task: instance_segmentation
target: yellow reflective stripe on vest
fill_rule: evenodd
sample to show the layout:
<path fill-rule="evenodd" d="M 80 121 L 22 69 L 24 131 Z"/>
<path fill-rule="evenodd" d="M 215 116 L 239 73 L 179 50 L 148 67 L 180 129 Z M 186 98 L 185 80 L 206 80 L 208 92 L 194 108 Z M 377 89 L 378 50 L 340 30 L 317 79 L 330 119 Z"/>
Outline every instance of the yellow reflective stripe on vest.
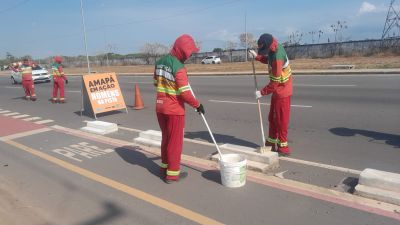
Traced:
<path fill-rule="evenodd" d="M 168 166 L 168 164 L 161 163 L 160 167 L 166 169 Z"/>
<path fill-rule="evenodd" d="M 190 90 L 190 86 L 183 86 L 179 88 L 178 91 L 179 93 L 183 93 L 182 92 Z"/>
<path fill-rule="evenodd" d="M 172 95 L 179 95 L 180 93 L 180 92 L 173 89 L 164 88 L 160 87 L 157 87 L 157 92 L 166 93 Z"/>
<path fill-rule="evenodd" d="M 278 139 L 274 139 L 269 137 L 267 139 L 268 142 L 273 143 L 275 144 L 279 142 L 279 140 Z"/>
<path fill-rule="evenodd" d="M 284 83 L 288 81 L 291 75 L 291 69 L 289 65 L 288 67 L 283 69 L 282 74 L 280 77 L 276 77 L 272 75 L 269 76 L 271 81 L 277 82 L 280 83 Z"/>
<path fill-rule="evenodd" d="M 167 175 L 170 176 L 179 176 L 180 172 L 181 171 L 175 171 L 167 170 Z"/>

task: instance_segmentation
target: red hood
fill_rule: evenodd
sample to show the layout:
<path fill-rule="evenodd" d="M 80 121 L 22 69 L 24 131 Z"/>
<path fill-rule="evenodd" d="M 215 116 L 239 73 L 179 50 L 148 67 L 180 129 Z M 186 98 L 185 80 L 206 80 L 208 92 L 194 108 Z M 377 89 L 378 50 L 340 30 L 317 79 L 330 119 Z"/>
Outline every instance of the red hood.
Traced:
<path fill-rule="evenodd" d="M 273 38 L 273 42 L 271 44 L 269 48 L 272 52 L 276 52 L 276 51 L 278 47 L 278 42 L 276 38 Z"/>
<path fill-rule="evenodd" d="M 197 53 L 199 50 L 196 46 L 194 41 L 192 37 L 189 35 L 185 34 L 177 38 L 172 49 L 170 53 L 183 63 L 184 62 L 193 54 L 191 53 Z"/>

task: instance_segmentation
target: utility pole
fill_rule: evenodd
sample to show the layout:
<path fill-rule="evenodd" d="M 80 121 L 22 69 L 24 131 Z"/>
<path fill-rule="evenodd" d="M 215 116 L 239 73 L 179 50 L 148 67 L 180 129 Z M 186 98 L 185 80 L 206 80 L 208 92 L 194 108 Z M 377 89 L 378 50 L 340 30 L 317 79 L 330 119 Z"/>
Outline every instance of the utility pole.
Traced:
<path fill-rule="evenodd" d="M 320 43 L 320 39 L 321 37 L 324 32 L 321 30 L 319 30 L 318 33 L 318 45 Z"/>
<path fill-rule="evenodd" d="M 309 31 L 311 32 L 307 32 L 311 35 L 312 40 L 312 44 L 314 44 L 315 40 L 314 39 L 314 34 L 316 34 L 316 32 L 314 31 Z"/>
<path fill-rule="evenodd" d="M 86 32 L 85 23 L 83 7 L 83 0 L 80 0 L 81 6 L 81 11 L 82 23 L 84 39 L 85 51 L 86 51 L 87 65 L 89 75 L 91 73 L 90 68 L 90 64 L 88 52 L 87 43 Z"/>
<path fill-rule="evenodd" d="M 388 11 L 381 39 L 391 39 L 400 37 L 400 12 L 399 7 L 395 7 L 395 0 L 391 0 Z"/>
<path fill-rule="evenodd" d="M 248 49 L 248 41 L 247 26 L 247 9 L 245 12 L 245 60 L 247 63 L 248 59 L 248 53 L 247 55 Z"/>

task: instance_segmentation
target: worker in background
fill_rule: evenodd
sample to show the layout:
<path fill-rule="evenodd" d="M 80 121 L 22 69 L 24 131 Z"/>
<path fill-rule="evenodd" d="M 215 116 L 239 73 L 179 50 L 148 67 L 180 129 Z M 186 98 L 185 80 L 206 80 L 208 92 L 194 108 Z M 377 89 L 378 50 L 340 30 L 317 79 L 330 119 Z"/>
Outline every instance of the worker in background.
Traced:
<path fill-rule="evenodd" d="M 64 80 L 68 85 L 68 80 L 65 75 L 61 64 L 62 62 L 62 57 L 60 56 L 55 56 L 54 58 L 54 62 L 51 66 L 53 75 L 53 93 L 52 100 L 51 98 L 52 103 L 65 103 L 65 97 Z M 58 90 L 59 92 L 59 99 L 58 96 Z"/>
<path fill-rule="evenodd" d="M 35 93 L 34 82 L 32 76 L 32 64 L 30 60 L 26 58 L 25 58 L 22 63 L 17 69 L 16 67 L 16 71 L 21 72 L 22 80 L 22 85 L 25 92 L 25 99 L 28 100 L 36 101 L 37 98 Z"/>
<path fill-rule="evenodd" d="M 156 111 L 159 125 L 162 132 L 161 155 L 161 173 L 160 177 L 167 183 L 175 182 L 187 176 L 187 172 L 181 172 L 180 169 L 181 156 L 183 144 L 185 119 L 185 109 L 184 104 L 186 103 L 195 108 L 197 112 L 204 114 L 204 106 L 193 96 L 190 86 L 188 82 L 187 71 L 183 63 L 194 53 L 199 51 L 192 37 L 186 34 L 177 38 L 170 53 L 157 61 L 155 66 L 154 77 L 154 84 L 157 90 L 156 105 Z"/>
<path fill-rule="evenodd" d="M 286 156 L 290 155 L 291 151 L 288 145 L 288 128 L 290 115 L 291 97 L 293 92 L 291 70 L 288 57 L 282 45 L 278 43 L 277 39 L 270 34 L 262 34 L 258 40 L 258 53 L 253 50 L 249 51 L 250 56 L 255 58 L 255 60 L 268 65 L 268 69 L 270 81 L 266 86 L 259 91 L 254 92 L 257 99 L 267 95 L 272 94 L 269 114 L 268 118 L 269 124 L 269 134 L 265 144 L 272 147 L 272 151 L 276 151 L 281 155 Z"/>

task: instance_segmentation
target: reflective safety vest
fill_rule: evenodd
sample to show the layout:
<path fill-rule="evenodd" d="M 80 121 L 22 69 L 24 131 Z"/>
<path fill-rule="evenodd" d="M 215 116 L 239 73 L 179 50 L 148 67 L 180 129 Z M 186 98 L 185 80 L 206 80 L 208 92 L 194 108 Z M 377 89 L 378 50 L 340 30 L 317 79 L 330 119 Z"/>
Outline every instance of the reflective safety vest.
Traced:
<path fill-rule="evenodd" d="M 64 76 L 64 73 L 62 72 L 60 72 L 59 67 L 60 67 L 62 66 L 58 63 L 53 63 L 51 67 L 52 69 L 53 76 L 58 77 Z"/>
<path fill-rule="evenodd" d="M 288 56 L 287 56 L 286 52 L 281 44 L 278 44 L 277 51 L 275 52 L 270 52 L 268 56 L 268 64 L 270 68 L 274 60 L 280 60 L 284 61 L 284 63 L 282 67 L 282 73 L 280 77 L 277 77 L 270 73 L 270 75 L 269 77 L 271 81 L 273 81 L 281 83 L 286 83 L 289 79 L 292 74 L 291 68 L 289 62 Z"/>
<path fill-rule="evenodd" d="M 20 68 L 23 81 L 24 80 L 32 80 L 32 67 L 29 65 L 22 65 Z"/>

